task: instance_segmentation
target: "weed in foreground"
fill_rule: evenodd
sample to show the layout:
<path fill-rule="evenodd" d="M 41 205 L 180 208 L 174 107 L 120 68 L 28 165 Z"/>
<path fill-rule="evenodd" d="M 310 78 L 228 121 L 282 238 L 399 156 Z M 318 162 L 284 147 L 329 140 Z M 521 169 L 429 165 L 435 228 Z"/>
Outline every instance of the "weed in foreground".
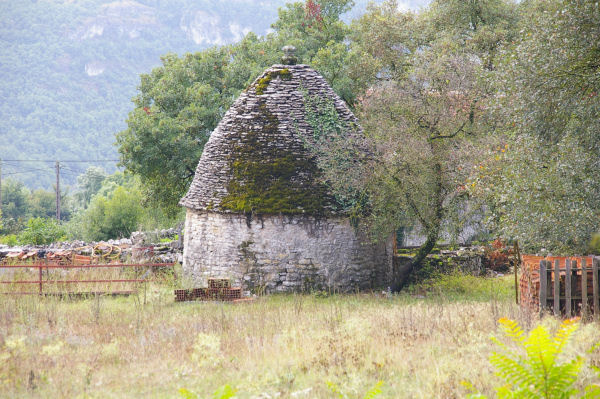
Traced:
<path fill-rule="evenodd" d="M 572 338 L 579 326 L 576 318 L 563 321 L 555 334 L 551 336 L 547 328 L 542 325 L 537 325 L 527 336 L 516 321 L 503 318 L 499 320 L 506 337 L 510 338 L 517 346 L 517 350 L 512 349 L 496 338 L 491 339 L 502 349 L 490 356 L 490 363 L 497 369 L 497 373 L 507 383 L 496 389 L 498 399 L 518 398 L 565 399 L 578 395 L 583 398 L 600 398 L 600 385 L 590 385 L 585 388 L 585 392 L 581 392 L 574 386 L 584 363 L 584 358 L 580 356 L 567 360 L 560 359 L 568 343 Z M 487 398 L 487 396 L 480 394 L 470 394 L 468 399 Z M 472 389 L 472 384 L 466 383 L 467 387 Z"/>

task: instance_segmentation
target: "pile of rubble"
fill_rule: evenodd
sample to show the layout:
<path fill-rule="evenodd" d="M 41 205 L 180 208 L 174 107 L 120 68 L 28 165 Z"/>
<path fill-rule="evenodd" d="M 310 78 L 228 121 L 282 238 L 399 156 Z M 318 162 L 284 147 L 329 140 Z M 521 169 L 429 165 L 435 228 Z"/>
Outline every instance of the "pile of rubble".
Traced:
<path fill-rule="evenodd" d="M 167 263 L 182 262 L 182 256 L 183 248 L 180 231 L 175 229 L 168 229 L 152 232 L 135 232 L 128 238 L 88 243 L 81 241 L 64 242 L 47 245 L 27 245 L 12 247 L 5 245 L 0 245 L 0 264 L 12 264 L 26 262 L 47 261 L 59 264 L 88 264 L 114 262 L 127 263 L 147 262 L 158 263 Z"/>

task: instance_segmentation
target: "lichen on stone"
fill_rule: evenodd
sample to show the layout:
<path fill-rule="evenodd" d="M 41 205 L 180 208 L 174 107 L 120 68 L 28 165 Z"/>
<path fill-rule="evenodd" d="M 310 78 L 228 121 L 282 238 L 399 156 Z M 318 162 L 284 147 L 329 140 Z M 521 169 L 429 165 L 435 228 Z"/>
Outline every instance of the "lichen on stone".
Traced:
<path fill-rule="evenodd" d="M 263 78 L 259 79 L 255 87 L 255 93 L 258 95 L 263 95 L 268 87 L 272 80 L 279 76 L 283 80 L 289 80 L 293 77 L 289 69 L 285 68 L 285 69 L 271 71 L 267 72 Z"/>

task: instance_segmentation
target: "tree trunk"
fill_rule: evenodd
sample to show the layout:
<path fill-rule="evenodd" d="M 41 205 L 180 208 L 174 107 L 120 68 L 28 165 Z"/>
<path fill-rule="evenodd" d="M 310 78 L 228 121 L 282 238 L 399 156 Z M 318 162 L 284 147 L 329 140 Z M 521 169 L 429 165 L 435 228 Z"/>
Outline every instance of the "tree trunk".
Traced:
<path fill-rule="evenodd" d="M 419 248 L 416 255 L 409 264 L 400 269 L 395 270 L 393 292 L 399 292 L 406 284 L 411 274 L 422 267 L 422 262 L 433 249 L 437 242 L 439 234 L 439 225 L 437 227 L 428 232 L 425 243 Z"/>
<path fill-rule="evenodd" d="M 431 221 L 427 224 L 427 235 L 425 243 L 419 249 L 416 255 L 412 260 L 410 264 L 404 267 L 400 270 L 395 270 L 393 288 L 394 292 L 398 292 L 404 287 L 412 273 L 422 267 L 422 262 L 433 249 L 438 241 L 442 222 L 444 217 L 443 198 L 442 166 L 438 161 L 434 165 L 435 186 L 434 195 L 435 211 Z M 437 148 L 434 142 L 430 141 L 430 145 L 433 153 L 435 153 Z"/>

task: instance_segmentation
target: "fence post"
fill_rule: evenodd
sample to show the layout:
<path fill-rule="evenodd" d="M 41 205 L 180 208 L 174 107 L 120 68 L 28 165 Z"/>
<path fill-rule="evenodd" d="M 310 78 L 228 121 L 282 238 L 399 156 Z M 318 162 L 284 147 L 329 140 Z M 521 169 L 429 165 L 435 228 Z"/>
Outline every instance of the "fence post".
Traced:
<path fill-rule="evenodd" d="M 540 316 L 543 316 L 545 310 L 547 305 L 547 278 L 546 261 L 540 260 L 539 274 L 540 284 L 540 293 L 539 298 L 540 312 Z"/>
<path fill-rule="evenodd" d="M 39 295 L 41 296 L 43 291 L 42 274 L 43 270 L 41 265 L 38 265 L 39 277 Z"/>
<path fill-rule="evenodd" d="M 519 251 L 518 241 L 515 241 L 513 249 L 514 251 L 515 260 L 514 265 L 514 272 L 515 292 L 515 296 L 516 304 L 519 304 L 519 292 L 518 271 L 518 267 L 522 267 L 521 262 L 520 249 Z"/>
<path fill-rule="evenodd" d="M 560 316 L 560 262 L 557 258 L 554 263 L 554 285 L 553 283 L 554 314 L 556 317 Z"/>
<path fill-rule="evenodd" d="M 592 270 L 593 274 L 592 278 L 593 286 L 593 305 L 594 317 L 597 319 L 600 306 L 599 301 L 599 297 L 598 274 L 598 261 L 597 257 L 593 257 L 592 264 Z"/>
<path fill-rule="evenodd" d="M 583 321 L 587 318 L 588 312 L 588 300 L 587 267 L 587 261 L 584 256 L 581 261 L 582 276 L 581 281 L 581 290 L 582 306 L 581 311 Z"/>
<path fill-rule="evenodd" d="M 572 270 L 572 261 L 568 259 L 567 258 L 565 266 L 566 271 L 565 278 L 565 305 L 566 317 L 570 318 L 572 314 L 571 304 L 572 296 L 572 274 L 571 276 Z"/>

